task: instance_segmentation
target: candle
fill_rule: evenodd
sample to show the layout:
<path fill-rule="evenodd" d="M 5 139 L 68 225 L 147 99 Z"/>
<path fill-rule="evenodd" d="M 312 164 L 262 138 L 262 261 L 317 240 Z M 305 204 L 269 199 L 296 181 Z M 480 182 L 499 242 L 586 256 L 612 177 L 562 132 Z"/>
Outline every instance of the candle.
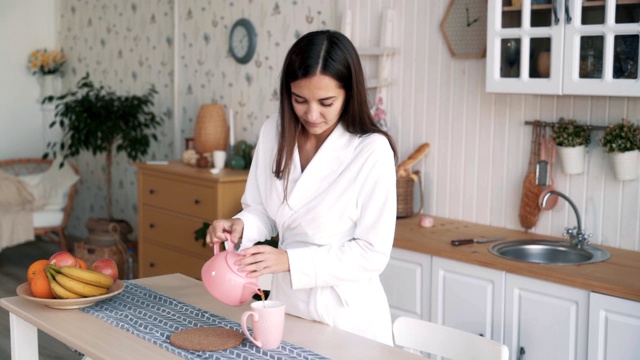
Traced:
<path fill-rule="evenodd" d="M 230 107 L 229 109 L 229 126 L 230 130 L 229 141 L 229 145 L 232 146 L 233 146 L 235 142 L 234 135 L 234 114 L 232 109 Z"/>

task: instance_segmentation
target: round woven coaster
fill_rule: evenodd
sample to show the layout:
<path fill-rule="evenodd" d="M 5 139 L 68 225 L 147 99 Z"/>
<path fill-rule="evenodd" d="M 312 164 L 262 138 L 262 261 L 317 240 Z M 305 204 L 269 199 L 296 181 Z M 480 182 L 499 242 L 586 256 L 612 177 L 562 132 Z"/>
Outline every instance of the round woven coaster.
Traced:
<path fill-rule="evenodd" d="M 228 349 L 240 345 L 243 339 L 243 334 L 234 330 L 218 327 L 203 327 L 181 330 L 171 335 L 170 339 L 170 343 L 175 346 L 186 350 L 201 351 L 214 351 Z"/>

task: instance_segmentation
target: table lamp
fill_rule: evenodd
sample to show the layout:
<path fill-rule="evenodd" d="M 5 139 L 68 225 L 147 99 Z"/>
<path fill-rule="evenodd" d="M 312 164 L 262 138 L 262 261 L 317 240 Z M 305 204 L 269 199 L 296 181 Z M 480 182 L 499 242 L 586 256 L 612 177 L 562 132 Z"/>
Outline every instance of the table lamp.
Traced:
<path fill-rule="evenodd" d="M 197 162 L 197 167 L 209 167 L 210 163 L 209 159 L 204 154 L 210 154 L 215 150 L 226 150 L 228 146 L 229 136 L 229 130 L 227 122 L 225 118 L 225 112 L 223 108 L 220 104 L 205 104 L 201 106 L 196 119 L 194 130 L 194 142 L 195 150 L 199 155 Z"/>

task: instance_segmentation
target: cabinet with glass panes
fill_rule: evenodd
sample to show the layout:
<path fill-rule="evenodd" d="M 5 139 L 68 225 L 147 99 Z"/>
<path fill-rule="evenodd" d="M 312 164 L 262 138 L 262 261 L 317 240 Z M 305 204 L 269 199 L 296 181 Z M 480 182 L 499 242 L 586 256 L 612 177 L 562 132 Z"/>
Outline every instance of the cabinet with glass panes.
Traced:
<path fill-rule="evenodd" d="M 488 92 L 538 94 L 602 95 L 607 96 L 640 96 L 639 60 L 640 20 L 640 0 L 489 0 L 488 10 L 486 88 Z"/>

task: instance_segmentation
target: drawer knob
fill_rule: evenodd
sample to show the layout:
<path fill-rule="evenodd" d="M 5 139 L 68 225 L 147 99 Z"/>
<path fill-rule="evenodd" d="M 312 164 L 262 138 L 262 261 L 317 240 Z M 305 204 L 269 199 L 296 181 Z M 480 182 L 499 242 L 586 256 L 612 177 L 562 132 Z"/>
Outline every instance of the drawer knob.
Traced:
<path fill-rule="evenodd" d="M 149 223 L 149 228 L 151 229 L 155 228 L 155 224 L 151 223 L 150 225 Z"/>
<path fill-rule="evenodd" d="M 200 204 L 200 200 L 199 199 L 195 199 L 194 203 L 195 205 L 199 205 Z"/>
<path fill-rule="evenodd" d="M 149 265 L 150 268 L 154 268 L 155 267 L 155 263 L 154 262 L 150 262 Z"/>
<path fill-rule="evenodd" d="M 149 194 L 154 194 L 155 192 L 155 190 L 154 189 L 150 189 L 149 192 Z"/>

